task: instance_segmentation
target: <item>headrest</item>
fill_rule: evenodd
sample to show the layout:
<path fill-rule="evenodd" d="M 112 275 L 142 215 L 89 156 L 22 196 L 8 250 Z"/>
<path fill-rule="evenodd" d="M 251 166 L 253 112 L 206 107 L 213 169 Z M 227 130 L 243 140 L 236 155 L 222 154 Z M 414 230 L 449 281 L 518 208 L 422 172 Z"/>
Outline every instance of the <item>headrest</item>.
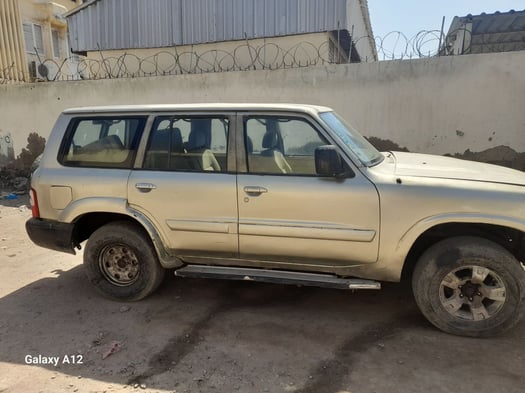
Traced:
<path fill-rule="evenodd" d="M 158 151 L 166 151 L 171 148 L 171 152 L 182 152 L 184 149 L 182 136 L 179 128 L 173 128 L 170 136 L 170 128 L 155 131 L 151 140 L 150 149 Z"/>
<path fill-rule="evenodd" d="M 187 148 L 189 150 L 194 150 L 203 149 L 207 148 L 207 138 L 206 133 L 204 129 L 196 128 L 194 128 L 190 133 Z"/>
<path fill-rule="evenodd" d="M 274 131 L 267 131 L 264 135 L 262 143 L 262 147 L 265 149 L 273 149 L 278 147 L 278 136 L 276 132 Z"/>

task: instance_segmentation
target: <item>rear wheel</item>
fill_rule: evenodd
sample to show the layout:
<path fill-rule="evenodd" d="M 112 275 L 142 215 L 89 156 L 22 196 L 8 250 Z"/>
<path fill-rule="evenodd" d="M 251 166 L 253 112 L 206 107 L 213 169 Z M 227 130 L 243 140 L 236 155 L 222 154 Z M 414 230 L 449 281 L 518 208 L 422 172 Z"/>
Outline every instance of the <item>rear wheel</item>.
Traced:
<path fill-rule="evenodd" d="M 521 265 L 512 254 L 499 245 L 485 239 L 473 237 L 456 237 L 441 241 L 429 248 L 420 258 L 415 268 L 412 279 L 413 292 L 417 303 L 422 312 L 429 321 L 443 331 L 454 334 L 475 337 L 485 337 L 497 335 L 509 329 L 519 321 L 524 312 L 525 288 L 525 273 Z"/>
<path fill-rule="evenodd" d="M 137 226 L 127 222 L 115 222 L 103 226 L 95 231 L 88 240 L 84 253 L 84 263 L 88 278 L 101 293 L 109 297 L 120 300 L 131 301 L 139 300 L 147 296 L 157 289 L 164 276 L 164 270 L 160 265 L 152 245 L 146 232 Z"/>

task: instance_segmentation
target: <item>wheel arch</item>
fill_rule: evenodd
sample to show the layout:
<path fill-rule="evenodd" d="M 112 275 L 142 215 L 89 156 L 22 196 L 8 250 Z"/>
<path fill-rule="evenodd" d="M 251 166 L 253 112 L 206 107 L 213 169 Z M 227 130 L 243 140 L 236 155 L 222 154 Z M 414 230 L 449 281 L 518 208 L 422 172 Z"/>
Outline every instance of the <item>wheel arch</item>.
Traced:
<path fill-rule="evenodd" d="M 401 273 L 401 280 L 406 282 L 411 279 L 414 268 L 416 264 L 423 252 L 436 243 L 445 239 L 462 236 L 472 236 L 488 240 L 500 245 L 507 250 L 519 261 L 525 263 L 525 231 L 509 226 L 476 222 L 445 222 L 433 226 L 427 229 L 418 236 L 412 244 L 406 256 Z"/>
<path fill-rule="evenodd" d="M 88 239 L 95 231 L 103 226 L 113 222 L 128 222 L 144 231 L 147 236 L 157 255 L 162 266 L 166 268 L 179 267 L 182 263 L 179 259 L 169 253 L 165 247 L 161 236 L 147 217 L 140 213 L 136 212 L 127 212 L 125 213 L 119 212 L 97 211 L 82 214 L 78 216 L 72 221 L 75 226 L 73 233 L 73 239 L 75 244 L 79 244 Z"/>
<path fill-rule="evenodd" d="M 74 235 L 74 239 L 78 244 L 90 238 L 91 234 L 101 227 L 112 222 L 120 221 L 124 221 L 140 227 L 145 230 L 144 226 L 140 224 L 137 220 L 130 216 L 125 214 L 113 212 L 92 212 L 88 213 L 85 213 L 75 218 L 73 222 L 75 226 Z"/>

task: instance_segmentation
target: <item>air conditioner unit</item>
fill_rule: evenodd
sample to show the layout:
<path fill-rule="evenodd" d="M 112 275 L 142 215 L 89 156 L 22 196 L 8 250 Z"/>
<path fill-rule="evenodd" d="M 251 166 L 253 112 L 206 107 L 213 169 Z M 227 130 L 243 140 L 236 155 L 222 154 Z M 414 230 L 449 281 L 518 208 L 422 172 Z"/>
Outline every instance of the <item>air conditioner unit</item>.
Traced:
<path fill-rule="evenodd" d="M 29 75 L 32 80 L 37 79 L 37 71 L 36 62 L 34 61 L 30 61 L 28 65 L 29 73 Z"/>
<path fill-rule="evenodd" d="M 30 77 L 34 80 L 38 80 L 49 81 L 50 79 L 50 71 L 48 66 L 42 63 L 37 64 L 37 62 L 35 61 L 30 61 L 29 64 L 29 71 Z"/>

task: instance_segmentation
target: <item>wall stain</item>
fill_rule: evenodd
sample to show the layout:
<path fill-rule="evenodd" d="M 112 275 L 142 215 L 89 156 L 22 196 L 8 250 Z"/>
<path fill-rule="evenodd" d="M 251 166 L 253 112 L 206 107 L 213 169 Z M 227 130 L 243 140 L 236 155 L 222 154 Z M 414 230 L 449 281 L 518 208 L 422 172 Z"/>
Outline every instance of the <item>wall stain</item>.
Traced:
<path fill-rule="evenodd" d="M 5 132 L 0 128 L 0 169 L 4 166 L 13 161 L 15 157 L 14 155 L 13 140 L 12 136 L 10 132 Z"/>

